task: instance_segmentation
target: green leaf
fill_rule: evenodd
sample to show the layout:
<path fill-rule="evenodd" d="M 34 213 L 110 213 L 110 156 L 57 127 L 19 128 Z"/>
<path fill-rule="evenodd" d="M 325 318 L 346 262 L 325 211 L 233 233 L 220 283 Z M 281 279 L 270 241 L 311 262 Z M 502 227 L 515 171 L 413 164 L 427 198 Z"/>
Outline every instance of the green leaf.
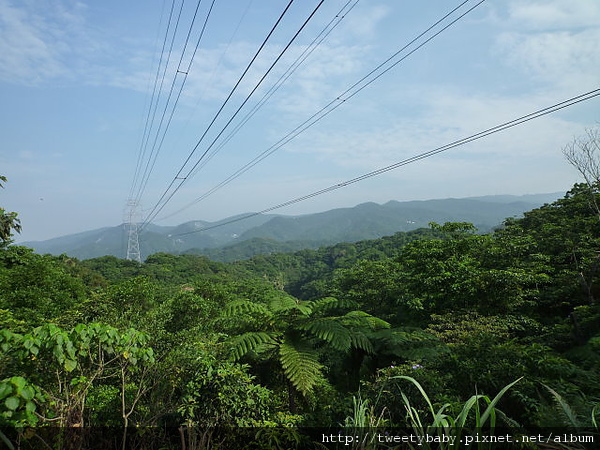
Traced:
<path fill-rule="evenodd" d="M 64 363 L 65 370 L 69 371 L 67 372 L 71 372 L 77 367 L 77 363 L 75 360 L 67 359 L 66 359 Z"/>
<path fill-rule="evenodd" d="M 232 339 L 233 348 L 232 351 L 234 360 L 239 359 L 246 354 L 256 349 L 261 345 L 268 344 L 273 344 L 275 343 L 272 337 L 268 333 L 260 332 L 249 332 Z"/>
<path fill-rule="evenodd" d="M 279 348 L 280 360 L 286 376 L 297 389 L 304 395 L 308 394 L 321 376 L 321 364 L 318 362 L 316 352 L 308 347 L 297 346 L 298 348 L 289 343 L 283 342 Z"/>
<path fill-rule="evenodd" d="M 573 427 L 579 427 L 580 425 L 579 421 L 577 418 L 577 416 L 570 406 L 563 398 L 559 393 L 545 384 L 541 383 L 554 397 L 557 403 L 561 408 L 564 414 L 569 420 L 569 425 Z"/>
<path fill-rule="evenodd" d="M 480 423 L 482 427 L 489 416 L 495 414 L 495 406 L 505 393 L 524 377 L 520 377 L 520 378 L 505 386 L 494 398 L 490 403 L 484 412 L 481 416 L 481 421 Z"/>
<path fill-rule="evenodd" d="M 9 410 L 14 411 L 19 407 L 20 403 L 20 399 L 18 397 L 10 396 L 12 397 L 8 397 L 5 401 L 5 405 Z"/>
<path fill-rule="evenodd" d="M 3 399 L 13 392 L 12 386 L 5 381 L 4 381 L 0 383 L 0 399 Z"/>
<path fill-rule="evenodd" d="M 374 330 L 379 329 L 385 329 L 390 328 L 390 324 L 387 322 L 381 319 L 371 315 L 363 311 L 357 310 L 346 313 L 343 317 L 344 323 L 350 326 L 350 325 L 362 327 L 367 327 Z"/>
<path fill-rule="evenodd" d="M 75 357 L 75 350 L 72 340 L 71 342 L 70 340 L 66 342 L 66 346 L 65 347 L 67 354 L 69 358 L 74 359 Z"/>
<path fill-rule="evenodd" d="M 0 440 L 2 440 L 6 445 L 9 450 L 14 450 L 15 448 L 6 435 L 1 431 L 0 432 Z"/>
<path fill-rule="evenodd" d="M 334 319 L 330 318 L 319 318 L 321 319 L 316 319 L 302 326 L 302 328 L 310 332 L 320 339 L 324 340 L 330 344 L 334 348 L 341 351 L 348 351 L 351 346 L 351 340 L 350 331 L 340 323 Z"/>
<path fill-rule="evenodd" d="M 33 399 L 35 395 L 35 390 L 30 386 L 25 386 L 20 392 L 21 397 L 26 400 L 28 401 Z"/>
<path fill-rule="evenodd" d="M 27 385 L 27 381 L 24 377 L 14 376 L 16 377 L 11 377 L 9 381 L 15 386 L 16 386 L 17 390 L 18 391 L 25 387 Z"/>
<path fill-rule="evenodd" d="M 303 314 L 308 315 L 311 311 L 309 307 L 298 300 L 290 296 L 282 296 L 284 295 L 273 298 L 270 302 L 269 305 L 271 311 L 278 312 L 290 311 L 295 309 L 300 311 Z"/>
<path fill-rule="evenodd" d="M 374 349 L 372 344 L 368 337 L 364 333 L 360 332 L 355 332 L 351 334 L 351 346 L 354 348 L 360 349 L 370 354 L 374 354 Z"/>
<path fill-rule="evenodd" d="M 312 308 L 313 312 L 318 313 L 323 313 L 335 309 L 355 308 L 359 305 L 355 301 L 348 299 L 338 299 L 334 297 L 325 297 L 312 302 Z"/>
<path fill-rule="evenodd" d="M 65 359 L 62 347 L 56 346 L 53 349 L 53 354 L 59 364 L 61 364 L 63 363 Z"/>

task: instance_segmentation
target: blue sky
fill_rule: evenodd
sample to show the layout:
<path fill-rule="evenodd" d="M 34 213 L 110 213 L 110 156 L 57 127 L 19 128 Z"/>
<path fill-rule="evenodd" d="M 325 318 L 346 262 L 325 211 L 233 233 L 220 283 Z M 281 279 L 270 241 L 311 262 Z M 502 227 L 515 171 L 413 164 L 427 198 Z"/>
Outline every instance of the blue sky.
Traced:
<path fill-rule="evenodd" d="M 189 204 L 269 147 L 316 112 L 460 3 L 447 0 L 379 1 L 361 0 L 249 121 L 193 177 L 189 177 L 154 221 L 165 226 L 195 219 L 216 220 L 239 213 L 257 211 L 318 190 L 437 147 L 593 89 L 600 88 L 600 3 L 596 0 L 488 0 L 302 134 L 230 184 L 176 215 L 171 214 Z M 19 240 L 37 240 L 121 223 L 136 169 L 171 0 L 93 1 L 55 0 L 0 0 L 0 173 L 10 179 L 0 194 L 0 205 L 19 214 L 24 228 Z M 365 181 L 278 211 L 283 214 L 304 214 L 371 201 L 379 202 L 499 194 L 521 194 L 566 191 L 579 177 L 562 156 L 562 147 L 600 121 L 600 100 L 596 99 Z M 144 154 L 159 153 L 140 201 L 140 213 L 144 218 L 172 181 L 288 1 L 262 0 L 217 0 L 161 147 L 149 145 Z M 196 161 L 319 1 L 296 0 L 190 161 Z M 344 5 L 347 0 L 328 0 L 323 5 L 234 121 L 234 127 Z M 182 82 L 176 63 L 181 59 L 187 68 L 193 46 L 183 51 L 196 0 L 186 0 L 183 7 L 153 125 L 151 143 L 172 82 Z M 203 0 L 190 41 L 195 44 L 211 1 Z M 458 11 L 462 13 L 479 2 L 470 0 Z"/>

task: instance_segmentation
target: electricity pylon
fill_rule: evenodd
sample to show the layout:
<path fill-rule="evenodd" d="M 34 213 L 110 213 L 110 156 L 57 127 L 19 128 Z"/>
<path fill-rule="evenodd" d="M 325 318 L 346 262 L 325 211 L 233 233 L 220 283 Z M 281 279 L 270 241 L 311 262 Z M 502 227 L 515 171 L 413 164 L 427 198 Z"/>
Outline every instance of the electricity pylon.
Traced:
<path fill-rule="evenodd" d="M 128 236 L 126 260 L 134 260 L 141 263 L 141 256 L 139 244 L 138 227 L 138 221 L 137 214 L 139 205 L 137 200 L 129 200 L 127 204 L 127 209 L 125 221 L 125 225 Z"/>

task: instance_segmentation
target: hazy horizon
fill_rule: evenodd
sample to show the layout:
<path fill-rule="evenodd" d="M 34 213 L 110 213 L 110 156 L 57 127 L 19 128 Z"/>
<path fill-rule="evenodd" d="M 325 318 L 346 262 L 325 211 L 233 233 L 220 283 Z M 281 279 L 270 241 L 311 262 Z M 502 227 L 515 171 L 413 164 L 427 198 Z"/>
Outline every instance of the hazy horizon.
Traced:
<path fill-rule="evenodd" d="M 498 194 L 481 196 L 465 197 L 453 197 L 409 200 L 401 201 L 392 199 L 382 202 L 361 202 L 354 205 L 341 206 L 329 209 L 300 214 L 286 214 L 283 212 L 271 212 L 266 215 L 270 215 L 288 217 L 299 217 L 314 214 L 324 213 L 336 209 L 352 208 L 367 203 L 374 203 L 381 205 L 396 201 L 401 203 L 418 201 L 416 202 L 455 199 L 477 199 L 481 197 L 501 197 L 506 196 L 513 197 L 517 200 L 524 197 L 553 197 L 560 198 L 565 194 L 562 192 L 550 192 L 552 193 L 523 194 L 519 195 L 509 194 Z M 46 241 L 80 233 L 84 233 L 96 230 L 121 226 L 127 222 L 120 222 L 122 223 L 111 225 L 103 225 L 96 227 L 50 237 L 42 239 L 22 239 L 20 234 L 15 234 L 14 239 L 16 245 Z M 159 224 L 152 223 L 152 225 L 164 227 L 175 227 L 190 222 L 199 221 L 211 223 L 216 223 L 240 215 L 249 214 L 253 214 L 255 211 L 246 211 L 230 216 L 226 216 L 211 220 L 200 218 L 166 224 Z"/>

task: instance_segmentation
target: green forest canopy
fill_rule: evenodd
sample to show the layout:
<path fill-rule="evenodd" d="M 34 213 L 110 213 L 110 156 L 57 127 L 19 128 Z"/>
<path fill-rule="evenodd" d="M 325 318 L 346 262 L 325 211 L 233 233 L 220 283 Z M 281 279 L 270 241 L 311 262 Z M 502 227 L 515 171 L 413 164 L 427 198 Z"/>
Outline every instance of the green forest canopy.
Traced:
<path fill-rule="evenodd" d="M 413 384 L 400 382 L 407 376 L 421 385 L 435 406 L 447 405 L 448 414 L 457 414 L 475 391 L 493 396 L 520 377 L 498 402 L 499 420 L 531 429 L 541 426 L 595 426 L 600 394 L 600 309 L 599 305 L 600 221 L 592 205 L 598 197 L 597 186 L 577 184 L 564 198 L 526 213 L 524 217 L 507 219 L 502 227 L 489 234 L 477 234 L 469 223 L 446 223 L 375 240 L 265 256 L 227 264 L 192 255 L 154 254 L 141 264 L 108 256 L 82 261 L 65 256 L 38 255 L 24 246 L 3 245 L 0 249 L 0 425 L 10 427 L 161 426 L 184 427 L 188 447 L 198 437 L 193 426 L 317 426 L 356 423 L 357 402 L 366 408 L 369 425 L 410 426 L 404 406 L 408 400 L 417 413 L 426 415 L 428 406 Z M 6 244 L 18 221 L 1 210 L 10 233 L 1 237 Z"/>

